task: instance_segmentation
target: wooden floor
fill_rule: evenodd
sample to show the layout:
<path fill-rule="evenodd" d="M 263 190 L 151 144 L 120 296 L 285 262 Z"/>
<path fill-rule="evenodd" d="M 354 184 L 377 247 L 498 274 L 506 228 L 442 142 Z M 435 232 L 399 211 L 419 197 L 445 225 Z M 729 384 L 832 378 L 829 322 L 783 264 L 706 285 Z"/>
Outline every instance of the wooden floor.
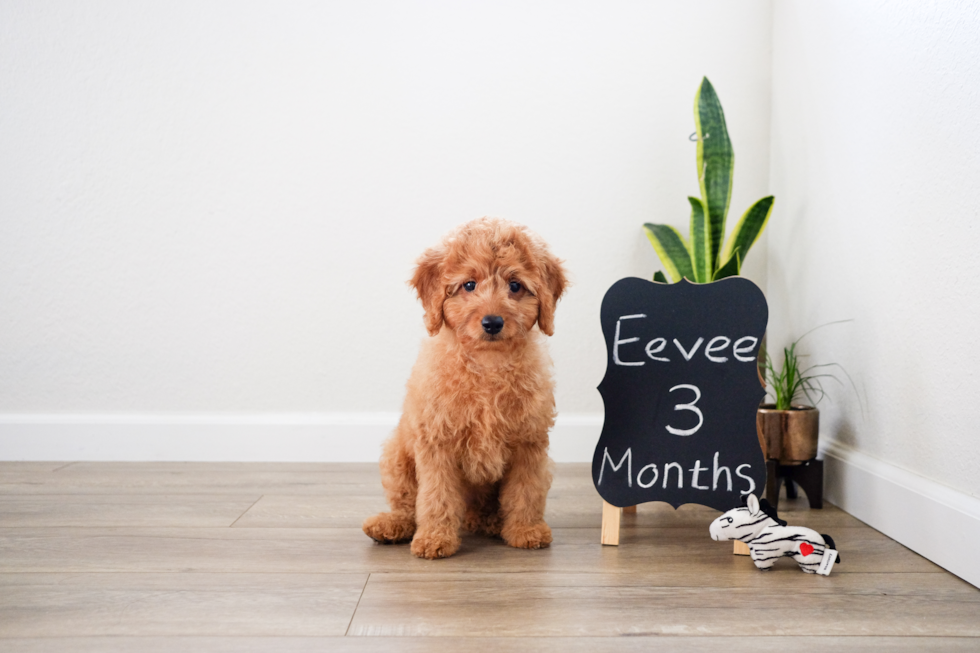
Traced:
<path fill-rule="evenodd" d="M 378 546 L 360 532 L 361 520 L 384 507 L 376 465 L 352 464 L 70 463 L 0 463 L 0 651 L 277 651 L 481 651 L 497 653 L 509 651 L 792 651 L 980 651 L 980 591 L 832 506 L 810 512 L 801 499 L 780 505 L 789 524 L 809 526 L 834 536 L 843 560 L 830 577 L 805 576 L 788 558 L 770 572 L 758 572 L 748 558 L 733 556 L 731 543 L 712 542 L 706 528 L 717 512 L 690 505 L 675 512 L 662 504 L 643 504 L 636 515 L 624 515 L 621 547 L 599 546 L 601 505 L 585 465 L 559 465 L 547 506 L 556 541 L 549 550 L 513 550 L 500 541 L 469 535 L 456 557 L 432 562 L 412 558 L 407 546 Z"/>

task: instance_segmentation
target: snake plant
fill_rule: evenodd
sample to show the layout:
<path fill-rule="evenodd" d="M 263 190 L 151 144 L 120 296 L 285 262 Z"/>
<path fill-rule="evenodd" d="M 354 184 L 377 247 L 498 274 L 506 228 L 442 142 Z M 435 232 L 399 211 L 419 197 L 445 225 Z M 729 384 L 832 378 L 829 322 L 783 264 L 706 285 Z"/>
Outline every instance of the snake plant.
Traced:
<path fill-rule="evenodd" d="M 684 278 L 697 283 L 706 283 L 738 274 L 749 250 L 762 232 L 771 214 L 774 200 L 773 195 L 760 199 L 745 212 L 724 245 L 725 225 L 731 196 L 734 156 L 720 100 L 706 76 L 695 97 L 694 112 L 697 140 L 697 163 L 701 198 L 687 197 L 691 206 L 690 240 L 685 239 L 676 228 L 669 225 L 647 223 L 642 227 L 674 283 Z M 654 277 L 655 281 L 668 282 L 663 273 L 658 271 Z"/>

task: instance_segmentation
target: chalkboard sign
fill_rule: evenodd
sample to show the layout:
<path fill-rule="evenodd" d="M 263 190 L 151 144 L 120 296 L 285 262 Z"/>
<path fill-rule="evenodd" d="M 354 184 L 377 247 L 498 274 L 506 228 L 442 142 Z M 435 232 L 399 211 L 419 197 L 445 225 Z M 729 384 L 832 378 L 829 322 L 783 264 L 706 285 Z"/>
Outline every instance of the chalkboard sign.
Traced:
<path fill-rule="evenodd" d="M 596 488 L 606 502 L 620 507 L 661 500 L 675 507 L 689 502 L 728 511 L 750 492 L 760 497 L 766 483 L 766 465 L 756 432 L 756 410 L 764 395 L 757 372 L 757 356 L 769 317 L 765 297 L 757 286 L 743 277 L 731 277 L 708 284 L 694 284 L 684 280 L 674 284 L 656 283 L 637 278 L 624 278 L 607 291 L 601 306 L 601 323 L 608 354 L 606 374 L 598 388 L 605 404 L 605 421 L 593 459 L 592 474 Z"/>

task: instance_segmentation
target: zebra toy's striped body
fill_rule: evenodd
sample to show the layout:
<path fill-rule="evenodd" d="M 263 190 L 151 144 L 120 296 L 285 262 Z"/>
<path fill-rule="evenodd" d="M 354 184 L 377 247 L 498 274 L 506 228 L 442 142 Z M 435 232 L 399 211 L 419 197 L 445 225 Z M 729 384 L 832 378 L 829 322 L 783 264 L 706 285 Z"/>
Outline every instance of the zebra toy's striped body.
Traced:
<path fill-rule="evenodd" d="M 750 494 L 747 500 L 748 505 L 730 510 L 712 522 L 708 530 L 715 541 L 740 540 L 749 546 L 751 558 L 758 569 L 769 570 L 780 557 L 792 557 L 805 573 L 816 574 L 826 549 L 835 549 L 832 539 L 809 528 L 788 526 L 785 522 L 775 517 L 775 513 L 769 514 L 761 507 L 757 498 Z"/>

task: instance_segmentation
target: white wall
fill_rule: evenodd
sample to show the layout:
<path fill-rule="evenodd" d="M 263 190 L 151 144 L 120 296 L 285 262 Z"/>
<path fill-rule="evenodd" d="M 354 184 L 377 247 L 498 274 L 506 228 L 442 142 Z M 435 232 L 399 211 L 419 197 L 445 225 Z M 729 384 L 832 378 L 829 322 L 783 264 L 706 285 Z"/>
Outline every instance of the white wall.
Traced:
<path fill-rule="evenodd" d="M 827 440 L 829 496 L 852 513 L 978 585 L 980 566 L 974 548 L 980 533 L 980 443 L 975 412 L 980 351 L 976 343 L 976 326 L 980 318 L 980 232 L 977 196 L 980 185 L 980 6 L 964 0 L 931 3 L 912 0 L 901 2 L 777 2 L 774 23 L 771 185 L 781 210 L 769 228 L 768 297 L 773 308 L 769 345 L 782 345 L 820 323 L 849 318 L 854 322 L 825 328 L 804 341 L 815 362 L 838 361 L 852 374 L 860 392 L 833 391 L 834 402 L 821 404 L 823 437 Z"/>
<path fill-rule="evenodd" d="M 912 1 L 885 6 L 874 3 L 776 3 L 771 185 L 783 211 L 770 225 L 768 290 L 774 311 L 771 337 L 783 343 L 826 321 L 851 318 L 855 322 L 821 329 L 810 342 L 814 362 L 837 361 L 850 371 L 866 399 L 864 415 L 853 393 L 834 391 L 834 402 L 822 406 L 825 432 L 845 444 L 978 497 L 980 493 L 980 444 L 975 413 L 980 351 L 976 344 L 976 325 L 980 320 L 980 232 L 977 196 L 980 177 L 980 7 L 970 2 L 927 3 Z"/>
<path fill-rule="evenodd" d="M 6 415 L 189 413 L 367 413 L 399 410 L 404 383 L 422 337 L 421 310 L 405 283 L 417 254 L 458 223 L 489 213 L 531 224 L 567 262 L 575 284 L 560 307 L 552 349 L 557 368 L 559 409 L 564 413 L 601 414 L 597 385 L 606 366 L 597 312 L 604 289 L 621 276 L 650 276 L 660 265 L 639 227 L 645 221 L 670 222 L 687 231 L 687 194 L 697 194 L 691 102 L 702 75 L 709 75 L 723 101 L 738 158 L 732 217 L 768 191 L 771 13 L 770 2 L 309 2 L 10 2 L 0 5 L 0 406 Z M 765 253 L 763 245 L 749 258 L 749 275 L 765 284 Z"/>

